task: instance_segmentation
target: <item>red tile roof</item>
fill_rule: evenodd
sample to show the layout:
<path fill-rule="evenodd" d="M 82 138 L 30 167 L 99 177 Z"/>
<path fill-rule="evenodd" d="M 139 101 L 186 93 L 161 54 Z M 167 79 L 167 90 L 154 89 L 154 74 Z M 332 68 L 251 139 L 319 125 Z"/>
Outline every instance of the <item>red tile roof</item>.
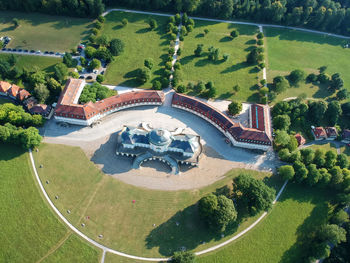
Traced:
<path fill-rule="evenodd" d="M 4 81 L 0 81 L 0 92 L 6 93 L 4 92 L 6 92 L 10 89 L 11 85 L 10 83 Z"/>
<path fill-rule="evenodd" d="M 315 127 L 313 130 L 314 135 L 317 139 L 322 138 L 327 138 L 327 135 L 325 129 L 322 127 Z"/>
<path fill-rule="evenodd" d="M 28 91 L 24 89 L 20 89 L 20 90 L 17 95 L 17 99 L 21 101 L 23 101 L 27 98 L 31 96 L 31 95 Z"/>
<path fill-rule="evenodd" d="M 172 105 L 176 105 L 184 107 L 197 112 L 213 121 L 218 125 L 224 130 L 229 132 L 237 141 L 245 143 L 251 143 L 267 145 L 272 145 L 272 140 L 268 133 L 264 130 L 259 130 L 255 128 L 248 128 L 244 127 L 239 123 L 233 121 L 221 112 L 216 109 L 210 105 L 193 97 L 181 94 L 175 93 L 173 96 Z M 264 129 L 268 126 L 264 120 L 263 122 L 264 116 L 258 116 L 258 120 L 260 120 L 263 124 Z M 260 114 L 263 115 L 267 113 L 262 105 L 257 105 L 256 109 L 263 109 Z"/>
<path fill-rule="evenodd" d="M 330 137 L 337 137 L 338 135 L 338 133 L 335 127 L 327 127 L 325 128 L 327 136 Z"/>
<path fill-rule="evenodd" d="M 89 102 L 83 105 L 73 104 L 79 88 L 82 83 L 82 80 L 73 79 L 69 79 L 58 101 L 55 111 L 55 115 L 58 116 L 77 119 L 82 119 L 87 120 L 91 118 L 100 113 L 103 113 L 112 109 L 122 107 L 123 105 L 132 104 L 136 102 L 145 102 L 149 101 L 156 102 L 164 102 L 164 93 L 162 92 L 150 90 L 134 91 L 110 97 L 106 99 L 99 101 L 95 103 Z"/>
<path fill-rule="evenodd" d="M 298 143 L 298 146 L 301 146 L 305 144 L 306 142 L 305 138 L 300 134 L 299 133 L 295 135 L 295 137 Z"/>
<path fill-rule="evenodd" d="M 40 114 L 45 115 L 49 114 L 51 107 L 45 104 L 37 104 L 35 105 L 29 109 L 29 112 L 32 114 Z"/>
<path fill-rule="evenodd" d="M 18 86 L 13 84 L 9 90 L 8 89 L 8 94 L 14 97 L 17 97 L 18 91 L 19 93 L 20 87 Z"/>

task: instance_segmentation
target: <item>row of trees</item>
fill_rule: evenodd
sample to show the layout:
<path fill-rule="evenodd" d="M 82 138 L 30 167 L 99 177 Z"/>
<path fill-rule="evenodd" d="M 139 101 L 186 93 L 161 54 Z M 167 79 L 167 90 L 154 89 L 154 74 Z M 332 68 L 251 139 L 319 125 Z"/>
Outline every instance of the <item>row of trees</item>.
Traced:
<path fill-rule="evenodd" d="M 324 1 L 310 0 L 306 1 L 300 0 L 266 0 L 262 1 L 258 0 L 181 0 L 145 0 L 141 1 L 137 0 L 105 0 L 106 5 L 120 5 L 133 8 L 159 10 L 174 12 L 186 12 L 197 15 L 224 18 L 245 19 L 256 21 L 268 22 L 296 26 L 302 26 L 344 34 L 349 34 L 350 22 L 350 6 L 348 1 L 340 0 L 322 0 Z"/>
<path fill-rule="evenodd" d="M 20 0 L 10 0 L 12 1 L 4 0 L 0 0 L 0 10 L 11 10 L 29 12 L 41 12 L 46 14 L 59 15 L 63 15 L 83 17 L 96 17 L 101 14 L 104 10 L 104 5 L 102 0 L 49 0 L 45 1 L 39 0 L 30 0 L 26 1 Z"/>

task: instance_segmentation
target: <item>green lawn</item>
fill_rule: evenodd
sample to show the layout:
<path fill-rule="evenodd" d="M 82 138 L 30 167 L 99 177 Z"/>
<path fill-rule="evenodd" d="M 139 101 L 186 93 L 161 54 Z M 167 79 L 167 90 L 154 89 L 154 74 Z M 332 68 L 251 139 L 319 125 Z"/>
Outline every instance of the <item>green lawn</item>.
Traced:
<path fill-rule="evenodd" d="M 41 56 L 21 55 L 15 55 L 17 58 L 16 66 L 23 69 L 32 70 L 34 69 L 43 70 L 49 73 L 53 72 L 53 69 L 55 65 L 62 62 L 62 58 L 53 58 Z M 6 59 L 11 55 L 7 54 L 0 54 L 0 60 L 2 59 Z"/>
<path fill-rule="evenodd" d="M 209 233 L 198 217 L 197 208 L 194 204 L 204 195 L 226 185 L 231 183 L 232 178 L 242 172 L 248 173 L 261 179 L 271 175 L 266 173 L 259 173 L 254 171 L 234 170 L 227 174 L 226 178 L 207 187 L 201 189 L 188 191 L 157 191 L 139 188 L 123 183 L 109 176 L 102 174 L 86 157 L 80 148 L 48 144 L 43 144 L 38 152 L 34 153 L 37 167 L 43 164 L 45 168 L 38 168 L 42 182 L 49 180 L 50 184 L 45 184 L 46 190 L 58 209 L 74 224 L 83 232 L 92 238 L 110 247 L 126 253 L 145 256 L 168 256 L 184 245 L 187 249 L 203 249 L 226 239 L 250 225 L 257 217 L 244 219 L 238 229 L 233 227 L 227 230 L 224 238 Z M 265 178 L 275 189 L 279 189 L 282 182 L 277 178 Z M 103 239 L 98 239 L 99 234 L 103 234 Z M 66 213 L 69 208 L 71 214 Z M 56 160 L 60 160 L 59 165 Z M 56 200 L 56 195 L 60 197 Z M 135 204 L 131 203 L 135 199 Z M 177 221 L 180 225 L 176 226 Z M 86 226 L 82 227 L 83 222 Z"/>
<path fill-rule="evenodd" d="M 218 23 L 199 20 L 195 20 L 195 27 L 193 31 L 186 36 L 182 45 L 181 64 L 183 65 L 184 81 L 185 85 L 189 82 L 197 83 L 199 81 L 207 82 L 208 81 L 213 81 L 217 90 L 217 97 L 221 99 L 233 99 L 244 101 L 253 101 L 257 98 L 251 95 L 256 92 L 253 86 L 259 82 L 258 78 L 262 77 L 262 73 L 256 71 L 253 66 L 249 66 L 245 62 L 250 49 L 254 44 L 254 38 L 259 28 L 252 26 L 236 25 L 225 23 Z M 210 46 L 220 49 L 220 60 L 216 62 L 209 61 L 207 57 L 207 51 Z M 204 44 L 204 54 L 200 57 L 195 57 L 194 52 L 198 44 Z M 239 37 L 233 40 L 229 37 L 230 33 L 233 29 L 237 29 L 239 33 Z M 232 87 L 238 84 L 241 86 L 241 90 L 234 96 Z M 222 58 L 223 54 L 228 54 L 229 58 L 226 62 Z M 206 27 L 210 32 L 204 36 L 203 31 Z M 189 94 L 197 95 L 194 91 Z"/>
<path fill-rule="evenodd" d="M 281 196 L 279 201 L 265 219 L 261 222 L 253 229 L 241 238 L 220 250 L 203 256 L 198 259 L 198 263 L 244 263 L 259 262 L 278 263 L 280 262 L 287 263 L 301 262 L 302 241 L 306 233 L 326 220 L 327 212 L 326 198 L 329 193 L 320 192 L 320 190 L 289 183 Z"/>
<path fill-rule="evenodd" d="M 107 35 L 109 39 L 118 38 L 122 40 L 125 44 L 125 48 L 124 53 L 120 56 L 116 57 L 114 61 L 109 65 L 105 77 L 105 84 L 109 84 L 133 87 L 152 87 L 151 81 L 156 78 L 160 77 L 160 70 L 163 64 L 164 55 L 166 54 L 170 44 L 165 31 L 168 18 L 164 17 L 136 14 L 121 12 L 112 12 L 106 16 L 106 20 L 101 34 Z M 153 59 L 154 63 L 152 70 L 153 75 L 150 81 L 143 85 L 135 80 L 135 71 L 139 68 L 144 66 L 144 60 L 148 58 Z M 152 18 L 157 21 L 158 27 L 155 31 L 150 31 L 148 21 Z M 121 22 L 125 17 L 128 21 L 127 26 L 123 27 L 121 26 Z"/>
<path fill-rule="evenodd" d="M 321 149 L 325 151 L 327 151 L 331 150 L 335 152 L 336 154 L 337 152 L 337 150 L 334 144 L 326 141 L 324 143 L 320 144 L 315 144 L 308 147 L 311 148 L 314 150 Z"/>
<path fill-rule="evenodd" d="M 277 75 L 288 75 L 293 69 L 302 69 L 309 73 L 318 73 L 318 68 L 322 66 L 327 66 L 328 68 L 326 72 L 331 75 L 337 72 L 340 73 L 344 81 L 344 85 L 350 92 L 350 69 L 348 63 L 350 56 L 350 50 L 341 47 L 345 40 L 338 38 L 316 34 L 309 33 L 292 30 L 269 28 L 264 28 L 264 32 L 267 40 L 268 66 L 268 71 L 267 73 L 269 81 L 272 81 L 273 77 Z M 299 88 L 291 88 L 277 97 L 278 100 L 288 97 L 292 97 L 297 96 L 302 93 L 306 93 L 308 97 L 319 98 L 327 97 L 331 95 L 325 88 L 303 83 Z"/>
<path fill-rule="evenodd" d="M 31 49 L 45 51 L 68 51 L 79 43 L 81 39 L 85 40 L 90 32 L 91 24 L 91 20 L 87 19 L 58 16 L 52 16 L 36 13 L 24 13 L 8 11 L 2 11 L 0 14 L 0 36 L 10 36 L 12 39 L 8 47 L 13 48 Z M 18 19 L 20 24 L 18 28 L 14 28 L 13 24 L 11 23 L 14 18 Z"/>
<path fill-rule="evenodd" d="M 49 208 L 42 198 L 32 172 L 31 166 L 28 153 L 15 146 L 0 144 L 0 221 L 1 231 L 0 262 L 37 262 L 51 251 L 55 252 L 44 262 L 63 262 L 60 258 L 67 262 L 97 262 L 101 252 L 88 245 L 76 237 L 71 236 L 61 247 L 57 246 L 65 235 L 69 234 L 69 230 L 62 224 Z M 84 260 L 82 261 L 78 259 L 85 259 L 89 258 L 90 261 Z M 56 251 L 52 249 L 58 247 Z"/>

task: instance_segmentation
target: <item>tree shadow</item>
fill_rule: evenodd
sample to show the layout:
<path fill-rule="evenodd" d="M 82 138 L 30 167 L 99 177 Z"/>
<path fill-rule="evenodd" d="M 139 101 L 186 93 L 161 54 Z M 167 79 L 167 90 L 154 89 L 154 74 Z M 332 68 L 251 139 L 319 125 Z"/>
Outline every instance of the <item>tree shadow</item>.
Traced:
<path fill-rule="evenodd" d="M 256 73 L 260 72 L 260 68 L 256 66 L 252 68 L 249 70 L 249 73 Z"/>
<path fill-rule="evenodd" d="M 224 92 L 226 93 L 222 93 L 218 98 L 219 99 L 224 100 L 228 99 L 235 94 L 231 92 Z"/>
<path fill-rule="evenodd" d="M 142 28 L 144 29 L 140 29 L 135 32 L 135 33 L 140 34 L 142 34 L 150 32 L 152 30 L 149 28 Z"/>
<path fill-rule="evenodd" d="M 256 40 L 255 39 L 252 39 L 247 41 L 244 43 L 247 45 L 255 45 L 256 44 Z"/>
<path fill-rule="evenodd" d="M 133 70 L 129 72 L 128 72 L 122 77 L 127 78 L 133 78 L 137 77 L 138 69 L 134 69 L 136 70 Z"/>
<path fill-rule="evenodd" d="M 14 26 L 10 26 L 5 28 L 4 27 L 1 31 L 0 29 L 0 32 L 6 32 L 15 30 L 17 28 Z"/>
<path fill-rule="evenodd" d="M 226 60 L 222 59 L 215 61 L 210 60 L 207 58 L 203 58 L 205 59 L 198 60 L 194 65 L 197 67 L 203 67 L 209 64 L 218 65 L 224 63 L 225 61 Z"/>
<path fill-rule="evenodd" d="M 191 62 L 196 56 L 194 55 L 190 55 L 185 57 L 184 57 L 180 59 L 180 63 L 183 65 L 185 65 Z"/>
<path fill-rule="evenodd" d="M 252 102 L 259 103 L 260 101 L 260 96 L 258 92 L 257 92 L 253 94 L 248 97 L 247 100 L 248 102 Z"/>
<path fill-rule="evenodd" d="M 8 161 L 18 157 L 26 152 L 25 150 L 20 147 L 16 145 L 5 143 L 0 142 L 0 147 L 1 151 L 0 156 L 0 161 Z M 9 102 L 10 104 L 10 101 Z"/>
<path fill-rule="evenodd" d="M 229 42 L 233 40 L 231 37 L 227 36 L 226 36 L 222 38 L 218 41 L 221 42 Z"/>
<path fill-rule="evenodd" d="M 200 33 L 196 35 L 195 38 L 203 38 L 204 37 L 204 33 Z"/>
<path fill-rule="evenodd" d="M 237 71 L 244 68 L 248 67 L 248 64 L 245 62 L 240 62 L 236 64 L 231 66 L 220 72 L 221 73 L 223 74 L 230 73 Z"/>
<path fill-rule="evenodd" d="M 245 47 L 244 51 L 250 51 L 254 49 L 256 47 L 254 46 L 250 46 L 246 48 Z"/>
<path fill-rule="evenodd" d="M 119 24 L 115 26 L 114 25 L 113 30 L 118 30 L 123 28 L 124 26 Z"/>

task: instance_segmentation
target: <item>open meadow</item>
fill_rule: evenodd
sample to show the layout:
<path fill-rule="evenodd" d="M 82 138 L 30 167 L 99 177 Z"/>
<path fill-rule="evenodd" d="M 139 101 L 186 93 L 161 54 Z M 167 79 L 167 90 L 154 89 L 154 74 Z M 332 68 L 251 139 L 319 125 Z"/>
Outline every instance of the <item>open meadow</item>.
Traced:
<path fill-rule="evenodd" d="M 336 73 L 340 73 L 344 81 L 344 87 L 350 91 L 350 69 L 349 65 L 350 55 L 350 49 L 342 48 L 347 40 L 328 36 L 291 30 L 264 27 L 264 31 L 267 45 L 268 68 L 267 75 L 270 83 L 274 76 L 281 75 L 287 76 L 292 70 L 299 69 L 305 70 L 308 73 L 318 73 L 318 69 L 322 66 L 327 66 L 326 72 L 330 75 Z M 307 93 L 307 97 L 318 98 L 324 98 L 331 95 L 327 89 L 321 85 L 320 87 L 316 85 L 302 83 L 299 87 L 290 87 L 287 91 L 282 93 L 277 97 L 277 101 L 284 98 L 297 96 L 303 93 Z"/>
<path fill-rule="evenodd" d="M 61 52 L 68 51 L 72 48 L 76 47 L 81 40 L 85 41 L 90 33 L 91 19 L 75 18 L 60 16 L 53 16 L 36 13 L 27 13 L 7 11 L 0 11 L 0 36 L 8 36 L 12 38 L 11 42 L 9 43 L 8 48 L 34 49 L 35 50 Z M 19 22 L 19 27 L 15 28 L 12 22 L 13 18 L 17 18 Z"/>
<path fill-rule="evenodd" d="M 254 85 L 256 85 L 262 77 L 262 73 L 256 70 L 255 66 L 251 66 L 246 63 L 246 57 L 250 50 L 255 44 L 255 37 L 258 32 L 258 28 L 254 26 L 238 25 L 234 24 L 210 22 L 201 20 L 195 20 L 195 26 L 193 32 L 189 33 L 182 43 L 182 53 L 180 57 L 180 61 L 183 67 L 183 82 L 186 84 L 190 82 L 195 84 L 199 81 L 207 82 L 212 80 L 217 90 L 217 98 L 222 99 L 234 99 L 242 101 L 257 101 L 256 97 L 251 95 L 256 92 Z M 220 56 L 218 61 L 213 62 L 209 60 L 207 56 L 209 46 L 220 49 Z M 200 57 L 195 57 L 194 52 L 198 44 L 203 44 L 203 55 Z M 239 32 L 239 36 L 235 39 L 231 39 L 230 32 L 235 29 Z M 237 84 L 242 88 L 238 93 L 234 94 L 232 88 Z M 225 54 L 229 55 L 228 61 L 224 61 L 223 55 Z M 209 33 L 204 35 L 204 29 L 208 29 Z M 190 95 L 197 95 L 193 90 Z"/>
<path fill-rule="evenodd" d="M 145 15 L 121 12 L 112 12 L 107 15 L 101 34 L 106 35 L 109 39 L 118 38 L 122 40 L 125 44 L 124 52 L 111 63 L 110 63 L 106 72 L 104 84 L 110 84 L 131 87 L 135 87 L 150 88 L 152 85 L 152 80 L 159 78 L 161 74 L 161 68 L 163 65 L 163 59 L 167 52 L 170 43 L 166 34 L 166 26 L 168 19 L 167 17 Z M 135 78 L 137 69 L 144 66 L 144 60 L 149 58 L 153 59 L 154 64 L 152 71 L 152 76 L 150 80 L 143 85 L 138 82 Z M 152 31 L 147 23 L 151 19 L 155 19 L 158 25 L 156 29 Z M 123 27 L 121 22 L 124 18 L 128 20 L 128 24 Z"/>
<path fill-rule="evenodd" d="M 240 232 L 253 222 L 259 216 L 242 219 L 239 226 L 232 226 L 224 234 L 224 239 L 219 235 L 210 233 L 199 218 L 196 203 L 201 197 L 207 194 L 232 183 L 232 178 L 242 173 L 247 173 L 257 178 L 263 179 L 278 190 L 282 183 L 278 178 L 270 178 L 271 174 L 239 169 L 230 171 L 224 179 L 204 188 L 187 191 L 164 191 L 150 190 L 129 185 L 103 174 L 87 158 L 80 148 L 49 144 L 43 144 L 34 155 L 42 182 L 49 180 L 50 184 L 45 184 L 46 190 L 57 207 L 67 218 L 73 224 L 90 237 L 114 249 L 130 254 L 149 257 L 154 256 L 170 256 L 174 251 L 178 250 L 183 246 L 190 250 L 200 250 L 227 239 L 234 233 Z M 99 234 L 103 234 L 103 239 L 98 238 Z M 42 163 L 45 168 L 38 168 Z M 56 194 L 59 198 L 55 199 Z M 71 213 L 67 214 L 68 209 Z M 80 226 L 84 223 L 85 227 Z"/>
<path fill-rule="evenodd" d="M 4 144 L 0 144 L 0 178 L 1 182 L 0 187 L 0 223 L 2 234 L 0 249 L 0 262 L 22 263 L 23 262 L 37 262 L 42 259 L 45 262 L 65 262 L 98 262 L 101 252 L 87 244 L 73 234 L 59 220 L 53 213 L 45 202 L 35 181 L 30 162 L 28 153 L 16 146 Z"/>

